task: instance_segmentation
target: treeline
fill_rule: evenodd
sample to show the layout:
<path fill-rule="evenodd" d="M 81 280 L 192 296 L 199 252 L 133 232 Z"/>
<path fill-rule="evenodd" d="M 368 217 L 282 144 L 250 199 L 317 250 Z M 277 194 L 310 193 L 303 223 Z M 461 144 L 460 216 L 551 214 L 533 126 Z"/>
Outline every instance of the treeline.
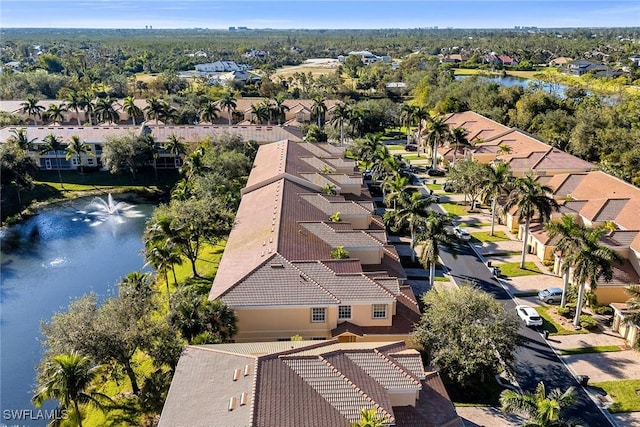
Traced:
<path fill-rule="evenodd" d="M 89 410 L 88 404 L 101 408 L 106 419 L 118 425 L 153 425 L 161 409 L 184 344 L 219 343 L 231 339 L 236 331 L 236 318 L 233 310 L 220 301 L 208 301 L 212 276 L 203 277 L 196 263 L 203 258 L 210 258 L 216 244 L 229 233 L 240 196 L 240 190 L 245 184 L 256 150 L 255 144 L 245 143 L 238 136 L 226 135 L 215 141 L 204 140 L 187 156 L 182 170 L 183 178 L 174 188 L 169 203 L 157 207 L 146 225 L 143 239 L 145 260 L 154 268 L 155 273 L 132 272 L 119 282 L 117 295 L 100 302 L 93 293 L 71 303 L 68 311 L 55 314 L 50 321 L 42 325 L 45 353 L 39 367 L 38 386 L 32 400 L 38 405 L 48 399 L 58 399 L 61 405 L 80 426 L 85 417 L 88 423 L 98 423 L 96 412 Z M 176 266 L 190 263 L 191 276 L 176 274 Z"/>

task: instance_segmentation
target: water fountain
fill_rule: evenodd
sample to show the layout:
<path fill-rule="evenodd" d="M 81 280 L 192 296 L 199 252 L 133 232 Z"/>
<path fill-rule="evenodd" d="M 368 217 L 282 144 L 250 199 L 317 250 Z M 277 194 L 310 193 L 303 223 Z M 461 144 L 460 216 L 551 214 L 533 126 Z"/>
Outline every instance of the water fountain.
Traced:
<path fill-rule="evenodd" d="M 100 211 L 108 215 L 119 215 L 121 211 L 128 209 L 131 206 L 125 202 L 115 202 L 111 193 L 109 193 L 106 201 L 102 198 L 98 197 L 94 197 L 89 206 L 97 208 L 99 212 Z"/>

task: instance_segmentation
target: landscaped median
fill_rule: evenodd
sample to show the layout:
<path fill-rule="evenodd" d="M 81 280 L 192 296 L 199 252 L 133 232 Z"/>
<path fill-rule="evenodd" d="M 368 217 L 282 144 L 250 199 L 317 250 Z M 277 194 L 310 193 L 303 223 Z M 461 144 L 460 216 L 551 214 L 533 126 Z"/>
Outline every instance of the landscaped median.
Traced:
<path fill-rule="evenodd" d="M 511 240 L 507 236 L 505 232 L 501 231 L 495 231 L 492 237 L 489 232 L 481 231 L 483 232 L 477 232 L 471 233 L 472 239 L 477 242 L 499 242 Z"/>
<path fill-rule="evenodd" d="M 566 329 L 555 320 L 553 318 L 548 311 L 550 309 L 545 306 L 540 306 L 535 309 L 540 315 L 543 319 L 543 329 L 549 331 L 549 335 L 566 335 L 581 334 L 585 334 L 590 333 L 586 330 L 582 329 L 578 330 L 570 329 Z"/>
<path fill-rule="evenodd" d="M 495 264 L 495 266 L 500 267 L 501 275 L 508 278 L 515 277 L 527 276 L 531 275 L 542 274 L 542 272 L 537 266 L 534 262 L 526 261 L 524 269 L 520 268 L 520 262 L 505 263 Z"/>

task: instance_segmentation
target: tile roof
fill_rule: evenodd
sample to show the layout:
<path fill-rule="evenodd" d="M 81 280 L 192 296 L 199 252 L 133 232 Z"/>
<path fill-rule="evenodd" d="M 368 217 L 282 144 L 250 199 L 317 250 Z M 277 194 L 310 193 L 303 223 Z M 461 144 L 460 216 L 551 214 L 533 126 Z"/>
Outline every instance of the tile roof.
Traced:
<path fill-rule="evenodd" d="M 607 282 L 602 279 L 598 280 L 598 287 L 628 286 L 633 285 L 640 285 L 640 277 L 629 260 L 625 258 L 621 264 L 615 263 L 612 266 L 613 277 L 611 281 Z"/>
<path fill-rule="evenodd" d="M 596 214 L 593 218 L 593 221 L 601 222 L 608 221 L 612 221 L 616 219 L 619 214 L 629 201 L 628 197 L 627 199 L 609 199 L 605 201 L 601 208 Z"/>
<path fill-rule="evenodd" d="M 308 194 L 301 194 L 300 197 L 307 201 L 328 215 L 331 215 L 338 211 L 343 215 L 363 215 L 368 216 L 373 213 L 373 209 L 368 209 L 361 204 L 353 201 L 346 201 L 343 196 L 327 196 L 323 194 L 313 193 Z"/>
<path fill-rule="evenodd" d="M 601 243 L 612 248 L 627 248 L 631 246 L 633 242 L 638 236 L 640 233 L 640 231 L 636 230 L 618 230 L 605 234 L 601 239 Z"/>
<path fill-rule="evenodd" d="M 346 357 L 361 368 L 377 382 L 387 389 L 393 389 L 397 388 L 406 389 L 411 388 L 420 389 L 420 382 L 414 379 L 412 375 L 409 375 L 391 360 L 381 353 L 361 352 L 345 352 Z M 417 353 L 416 357 L 421 357 Z"/>
<path fill-rule="evenodd" d="M 446 117 L 444 121 L 448 124 L 450 128 L 462 127 L 466 129 L 469 133 L 467 137 L 471 142 L 476 139 L 487 140 L 499 135 L 510 130 L 510 128 L 479 114 L 472 111 L 464 111 L 466 112 L 454 113 Z"/>
<path fill-rule="evenodd" d="M 343 246 L 347 249 L 351 248 L 374 247 L 382 247 L 383 243 L 378 239 L 371 236 L 364 230 L 335 230 L 340 224 L 331 224 L 324 222 L 301 222 L 300 225 L 305 229 L 312 233 L 333 248 L 339 246 Z"/>

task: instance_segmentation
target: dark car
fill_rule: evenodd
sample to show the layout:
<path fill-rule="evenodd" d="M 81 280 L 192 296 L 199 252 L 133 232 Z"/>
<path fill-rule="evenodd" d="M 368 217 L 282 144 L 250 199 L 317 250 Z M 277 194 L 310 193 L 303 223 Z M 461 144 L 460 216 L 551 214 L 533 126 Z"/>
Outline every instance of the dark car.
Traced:
<path fill-rule="evenodd" d="M 427 170 L 427 174 L 430 176 L 445 176 L 445 172 L 444 170 L 436 169 L 432 169 L 434 168 Z"/>
<path fill-rule="evenodd" d="M 408 151 L 416 151 L 418 150 L 418 146 L 415 144 L 406 144 L 405 146 L 405 150 Z"/>

